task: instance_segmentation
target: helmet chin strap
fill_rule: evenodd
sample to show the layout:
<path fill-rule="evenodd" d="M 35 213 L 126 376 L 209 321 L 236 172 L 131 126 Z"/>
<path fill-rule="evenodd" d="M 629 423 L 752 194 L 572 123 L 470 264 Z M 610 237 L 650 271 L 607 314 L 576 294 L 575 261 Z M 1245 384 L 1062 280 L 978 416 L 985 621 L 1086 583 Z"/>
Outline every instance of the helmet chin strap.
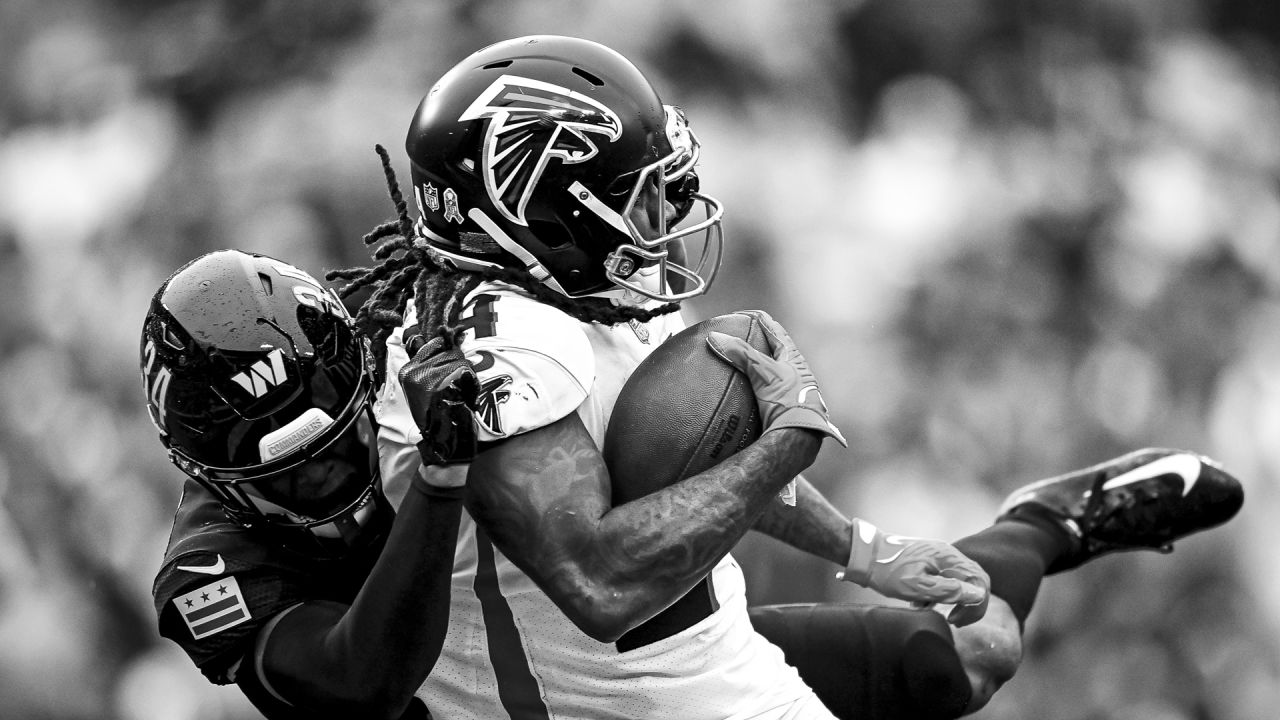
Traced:
<path fill-rule="evenodd" d="M 537 280 L 563 295 L 568 295 L 546 267 L 539 262 L 529 251 L 521 246 L 501 229 L 497 224 L 478 208 L 472 208 L 467 213 L 468 217 L 484 230 L 506 251 L 515 257 L 526 266 L 526 270 Z"/>
<path fill-rule="evenodd" d="M 608 290 L 590 294 L 584 297 L 598 298 L 609 301 L 618 306 L 642 308 L 659 305 L 660 301 L 648 297 L 628 288 L 620 287 L 615 287 Z"/>
<path fill-rule="evenodd" d="M 353 505 L 357 506 L 353 512 L 344 511 L 326 522 L 318 522 L 313 518 L 301 515 L 294 511 L 262 497 L 254 492 L 244 492 L 243 496 L 261 515 L 283 517 L 293 524 L 317 537 L 334 540 L 348 540 L 361 530 L 373 516 L 376 503 L 374 491 L 367 489 Z"/>
<path fill-rule="evenodd" d="M 350 515 L 329 523 L 308 527 L 309 531 L 318 537 L 345 541 L 349 543 L 371 519 L 375 510 L 373 498 L 371 494 L 365 500 L 361 507 Z"/>

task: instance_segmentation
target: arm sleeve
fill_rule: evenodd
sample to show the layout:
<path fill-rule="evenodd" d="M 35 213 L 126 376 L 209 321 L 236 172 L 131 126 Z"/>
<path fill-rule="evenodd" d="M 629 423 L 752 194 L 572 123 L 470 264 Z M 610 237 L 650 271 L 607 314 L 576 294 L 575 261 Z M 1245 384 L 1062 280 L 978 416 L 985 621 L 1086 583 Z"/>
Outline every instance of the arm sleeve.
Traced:
<path fill-rule="evenodd" d="M 308 710 L 317 718 L 345 712 L 347 717 L 400 718 L 413 703 L 413 695 L 434 665 L 442 647 L 448 624 L 451 574 L 462 504 L 461 493 L 442 493 L 413 482 L 380 557 L 351 604 L 322 600 L 307 601 L 276 615 L 261 631 L 247 669 L 257 676 L 256 683 L 270 698 Z"/>

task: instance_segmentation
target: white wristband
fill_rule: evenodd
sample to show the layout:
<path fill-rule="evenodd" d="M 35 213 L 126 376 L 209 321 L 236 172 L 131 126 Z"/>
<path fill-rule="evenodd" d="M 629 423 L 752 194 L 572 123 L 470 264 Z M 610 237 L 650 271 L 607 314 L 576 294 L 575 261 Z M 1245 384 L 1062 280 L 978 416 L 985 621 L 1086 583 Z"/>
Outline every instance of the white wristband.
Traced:
<path fill-rule="evenodd" d="M 854 518 L 852 524 L 850 556 L 845 569 L 836 574 L 836 579 L 852 582 L 866 588 L 870 579 L 871 566 L 876 557 L 876 549 L 883 535 L 873 524 L 859 518 Z"/>

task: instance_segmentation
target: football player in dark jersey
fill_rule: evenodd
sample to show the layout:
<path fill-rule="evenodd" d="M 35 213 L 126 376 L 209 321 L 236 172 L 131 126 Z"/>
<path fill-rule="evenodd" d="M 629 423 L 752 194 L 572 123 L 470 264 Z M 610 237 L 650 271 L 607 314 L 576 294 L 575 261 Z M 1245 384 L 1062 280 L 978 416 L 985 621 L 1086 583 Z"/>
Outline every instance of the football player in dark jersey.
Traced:
<path fill-rule="evenodd" d="M 831 424 L 803 358 L 781 328 L 762 315 L 777 340 L 767 355 L 724 336 L 715 341 L 717 353 L 750 375 L 765 417 L 763 438 L 715 468 L 622 506 L 613 506 L 599 447 L 617 392 L 650 349 L 681 328 L 677 303 L 707 290 L 719 261 L 721 205 L 701 191 L 695 169 L 699 146 L 681 109 L 665 104 L 637 68 L 609 48 L 575 38 L 539 36 L 499 42 L 461 61 L 431 89 L 413 117 L 407 144 L 419 218 L 411 221 L 384 151 L 382 155 L 398 217 L 366 236 L 382 265 L 330 274 L 375 291 L 357 315 L 385 376 L 379 452 L 388 486 L 416 477 L 414 400 L 394 380 L 441 348 L 472 360 L 481 387 L 474 416 L 477 444 L 470 477 L 449 637 L 424 689 L 440 717 L 892 718 L 954 717 L 982 706 L 1021 660 L 1021 629 L 1043 577 L 1112 551 L 1158 547 L 1229 519 L 1243 500 L 1238 482 L 1208 459 L 1178 450 L 1143 451 L 1015 492 L 991 527 L 953 544 L 888 534 L 838 511 L 800 478 L 794 506 L 775 498 L 813 458 L 823 437 L 844 440 Z M 927 602 L 930 589 L 961 603 L 949 616 L 954 630 L 937 613 L 834 605 L 746 609 L 741 573 L 728 550 L 753 527 L 844 568 L 843 577 L 891 596 Z M 688 240 L 700 240 L 702 251 L 680 252 Z"/>
<path fill-rule="evenodd" d="M 396 514 L 382 489 L 377 465 L 371 365 L 367 344 L 338 298 L 303 270 L 268 257 L 229 250 L 204 255 L 176 271 L 155 293 L 142 332 L 141 369 L 148 407 L 172 462 L 188 476 L 153 593 L 161 634 L 179 644 L 211 682 L 236 684 L 268 718 L 424 718 L 429 713 L 412 695 L 435 663 L 448 623 L 449 587 L 465 475 L 446 472 L 409 482 Z M 457 356 L 405 382 L 441 424 L 475 386 L 467 364 Z M 423 458 L 427 465 L 445 459 L 436 454 Z"/>

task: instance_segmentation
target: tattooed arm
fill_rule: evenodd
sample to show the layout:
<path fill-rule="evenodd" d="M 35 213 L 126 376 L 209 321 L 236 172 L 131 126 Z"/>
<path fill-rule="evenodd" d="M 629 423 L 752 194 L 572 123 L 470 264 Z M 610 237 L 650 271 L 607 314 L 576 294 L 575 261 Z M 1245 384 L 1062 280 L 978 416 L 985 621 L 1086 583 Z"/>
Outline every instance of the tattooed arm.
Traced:
<path fill-rule="evenodd" d="M 781 488 L 814 460 L 823 435 L 806 429 L 782 428 L 766 433 L 759 441 L 710 470 L 613 509 L 610 482 L 602 456 L 575 412 L 565 418 L 540 429 L 511 438 L 477 455 L 470 468 L 468 510 L 504 554 L 531 577 L 576 625 L 597 640 L 611 642 L 676 600 L 706 575 L 755 522 Z"/>
<path fill-rule="evenodd" d="M 990 581 L 983 569 L 948 543 L 932 539 L 886 535 L 865 520 L 849 519 L 802 477 L 797 477 L 797 499 L 793 507 L 774 500 L 756 522 L 754 529 L 808 553 L 826 559 L 846 568 L 839 577 L 875 590 L 888 597 L 923 603 L 964 604 L 967 609 L 957 608 L 947 618 L 958 627 L 977 621 L 986 611 Z"/>
<path fill-rule="evenodd" d="M 788 506 L 779 501 L 771 502 L 755 524 L 754 529 L 800 550 L 830 561 L 843 567 L 850 555 L 852 521 L 832 505 L 823 494 L 810 484 L 802 475 L 796 478 L 796 502 L 794 506 Z"/>

